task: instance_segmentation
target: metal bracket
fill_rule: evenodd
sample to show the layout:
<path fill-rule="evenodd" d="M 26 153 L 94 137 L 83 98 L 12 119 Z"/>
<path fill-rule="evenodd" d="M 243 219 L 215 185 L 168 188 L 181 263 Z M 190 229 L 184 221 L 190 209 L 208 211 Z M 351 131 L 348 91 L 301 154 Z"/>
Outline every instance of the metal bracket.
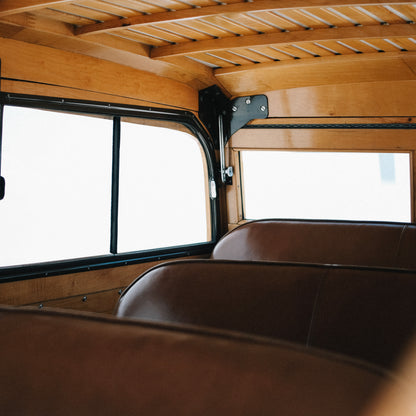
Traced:
<path fill-rule="evenodd" d="M 199 117 L 206 127 L 213 139 L 215 148 L 220 150 L 220 171 L 221 179 L 224 184 L 232 184 L 233 167 L 227 167 L 225 161 L 225 147 L 230 137 L 237 131 L 253 119 L 264 119 L 268 117 L 268 101 L 266 95 L 259 95 L 240 97 L 230 100 L 224 95 L 218 86 L 214 85 L 199 92 Z"/>
<path fill-rule="evenodd" d="M 226 144 L 231 136 L 250 121 L 254 119 L 264 119 L 268 117 L 268 101 L 267 96 L 263 95 L 246 96 L 237 98 L 230 100 L 224 95 L 218 86 L 214 85 L 199 92 L 199 116 L 201 120 L 206 127 L 214 141 L 215 148 L 219 149 L 220 141 L 218 126 L 218 118 L 221 114 L 223 118 L 223 132 L 225 143 Z"/>
<path fill-rule="evenodd" d="M 254 95 L 256 96 L 239 97 L 231 101 L 230 124 L 230 137 L 237 131 L 244 126 L 250 121 L 256 119 L 264 119 L 268 117 L 268 101 L 267 96 L 263 95 Z"/>

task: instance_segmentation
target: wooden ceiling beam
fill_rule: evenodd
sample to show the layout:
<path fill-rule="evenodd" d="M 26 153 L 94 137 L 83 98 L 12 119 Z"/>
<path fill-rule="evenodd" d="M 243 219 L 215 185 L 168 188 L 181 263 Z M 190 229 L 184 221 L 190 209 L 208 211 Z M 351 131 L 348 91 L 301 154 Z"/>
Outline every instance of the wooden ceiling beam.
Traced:
<path fill-rule="evenodd" d="M 0 38 L 7 38 L 29 43 L 33 43 L 97 58 L 155 74 L 156 75 L 185 83 L 195 89 L 202 89 L 216 83 L 212 69 L 188 59 L 181 59 L 181 63 L 176 62 L 178 58 L 166 58 L 158 60 L 149 59 L 149 47 L 139 43 L 106 34 L 89 35 L 88 39 L 81 39 L 73 36 L 73 25 L 55 21 L 28 13 L 23 13 L 18 15 L 4 17 L 0 21 Z"/>
<path fill-rule="evenodd" d="M 378 53 L 357 54 L 348 55 L 277 62 L 231 68 L 218 69 L 214 71 L 216 77 L 230 94 L 234 96 L 264 93 L 269 91 L 316 86 L 343 84 L 350 84 L 366 82 L 416 80 L 416 52 L 396 52 Z"/>
<path fill-rule="evenodd" d="M 367 5 L 384 5 L 412 3 L 415 2 L 405 2 L 398 0 L 391 0 L 387 2 L 376 0 L 280 0 L 277 2 L 274 0 L 259 0 L 252 2 L 243 2 L 221 5 L 209 6 L 198 8 L 192 8 L 169 12 L 163 12 L 146 15 L 139 15 L 128 18 L 109 20 L 105 22 L 85 25 L 76 29 L 76 35 L 85 35 L 92 33 L 106 32 L 128 27 L 165 22 L 180 21 L 201 18 L 219 14 L 224 15 L 239 13 L 300 8 L 329 7 Z"/>
<path fill-rule="evenodd" d="M 306 31 L 280 32 L 271 33 L 238 37 L 230 37 L 212 40 L 206 40 L 195 42 L 190 42 L 173 45 L 163 46 L 155 48 L 151 51 L 151 57 L 156 58 L 169 57 L 181 55 L 190 55 L 194 53 L 213 52 L 219 50 L 228 50 L 238 48 L 254 47 L 258 46 L 292 44 L 298 42 L 316 42 L 328 40 L 339 40 L 358 39 L 381 38 L 404 37 L 416 36 L 416 25 L 403 24 L 381 25 L 376 25 L 360 27 L 348 27 L 320 29 Z"/>
<path fill-rule="evenodd" d="M 60 4 L 69 3 L 73 0 L 0 0 L 0 17 L 34 10 L 52 6 Z"/>
<path fill-rule="evenodd" d="M 66 23 L 46 18 L 32 14 L 32 13 L 25 12 L 14 15 L 5 16 L 0 19 L 3 22 L 20 27 L 23 29 L 33 29 L 45 33 L 68 36 L 74 37 L 74 30 L 73 25 Z"/>

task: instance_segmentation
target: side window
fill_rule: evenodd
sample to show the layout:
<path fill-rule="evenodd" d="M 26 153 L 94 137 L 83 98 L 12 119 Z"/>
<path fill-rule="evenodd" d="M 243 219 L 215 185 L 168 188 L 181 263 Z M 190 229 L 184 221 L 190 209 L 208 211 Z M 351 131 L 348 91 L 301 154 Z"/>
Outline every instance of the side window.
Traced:
<path fill-rule="evenodd" d="M 244 218 L 248 219 L 269 218 L 273 217 L 280 218 L 331 219 L 397 221 L 411 222 L 411 162 L 409 153 L 342 152 L 274 151 L 240 151 L 242 173 Z"/>
<path fill-rule="evenodd" d="M 168 124 L 160 126 L 138 124 L 134 119 L 121 119 L 120 182 L 118 251 L 123 252 L 204 242 L 209 240 L 206 199 L 206 171 L 200 145 L 188 131 L 167 128 Z"/>
<path fill-rule="evenodd" d="M 132 252 L 209 242 L 211 238 L 210 207 L 208 193 L 208 176 L 205 155 L 197 138 L 183 125 L 171 122 L 121 118 L 118 140 L 120 144 L 119 175 L 113 176 L 113 139 L 114 123 L 120 119 L 109 116 L 95 116 L 11 106 L 4 106 L 1 174 L 6 180 L 6 195 L 0 202 L 0 267 L 100 256 L 110 256 L 110 246 L 112 254 Z M 118 206 L 118 215 L 114 215 L 113 205 Z M 118 197 L 111 191 L 118 188 Z M 118 242 L 114 251 L 114 241 Z"/>
<path fill-rule="evenodd" d="M 2 175 L 6 180 L 6 197 L 0 201 L 0 265 L 5 266 L 107 254 L 108 250 L 110 223 L 110 213 L 108 209 L 111 193 L 111 172 L 112 120 L 17 107 L 5 106 L 4 111 L 2 157 Z"/>

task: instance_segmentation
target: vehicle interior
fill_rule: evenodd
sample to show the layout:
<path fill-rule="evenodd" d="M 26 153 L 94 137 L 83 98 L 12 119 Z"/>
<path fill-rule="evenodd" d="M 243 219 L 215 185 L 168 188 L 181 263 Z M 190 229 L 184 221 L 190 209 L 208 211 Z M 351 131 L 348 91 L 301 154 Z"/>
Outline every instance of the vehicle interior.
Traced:
<path fill-rule="evenodd" d="M 416 105 L 416 2 L 366 0 L 0 0 L 0 387 L 0 405 L 6 415 L 76 414 L 207 415 L 344 415 L 377 416 L 414 415 L 416 378 Z"/>

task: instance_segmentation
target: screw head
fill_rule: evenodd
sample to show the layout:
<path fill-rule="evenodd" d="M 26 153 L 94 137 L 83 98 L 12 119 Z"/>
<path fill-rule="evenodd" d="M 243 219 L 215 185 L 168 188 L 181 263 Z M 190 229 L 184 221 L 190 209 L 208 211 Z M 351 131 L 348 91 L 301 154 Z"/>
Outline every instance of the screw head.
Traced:
<path fill-rule="evenodd" d="M 246 98 L 245 102 L 247 105 L 251 104 L 251 99 L 250 98 Z"/>
<path fill-rule="evenodd" d="M 266 109 L 266 108 L 263 104 L 260 108 L 260 109 L 263 113 Z"/>
<path fill-rule="evenodd" d="M 233 112 L 236 112 L 237 111 L 237 107 L 235 106 L 233 106 L 232 109 Z"/>

